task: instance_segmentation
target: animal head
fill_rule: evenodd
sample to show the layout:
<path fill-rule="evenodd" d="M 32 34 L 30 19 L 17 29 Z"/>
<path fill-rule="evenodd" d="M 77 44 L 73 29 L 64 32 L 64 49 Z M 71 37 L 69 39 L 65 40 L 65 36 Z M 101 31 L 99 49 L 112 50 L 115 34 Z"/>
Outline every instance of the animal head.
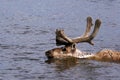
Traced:
<path fill-rule="evenodd" d="M 55 58 L 57 59 L 60 58 L 58 59 L 70 57 L 75 57 L 79 55 L 80 54 L 81 54 L 83 53 L 74 46 L 76 45 L 71 45 L 73 46 L 66 46 L 58 48 L 56 48 L 46 51 L 45 53 L 48 59 Z"/>

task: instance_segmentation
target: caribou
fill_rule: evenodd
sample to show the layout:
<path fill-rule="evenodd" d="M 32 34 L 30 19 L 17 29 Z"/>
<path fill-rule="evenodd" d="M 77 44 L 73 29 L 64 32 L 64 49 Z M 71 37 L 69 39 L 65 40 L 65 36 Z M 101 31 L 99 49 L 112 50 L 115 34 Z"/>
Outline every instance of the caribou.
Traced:
<path fill-rule="evenodd" d="M 104 49 L 92 54 L 87 52 L 83 52 L 76 47 L 76 44 L 86 42 L 90 44 L 90 45 L 94 45 L 93 41 L 92 41 L 96 36 L 100 28 L 101 24 L 101 20 L 99 19 L 96 20 L 95 23 L 93 31 L 91 33 L 91 28 L 93 25 L 92 21 L 92 17 L 87 17 L 86 21 L 87 19 L 87 22 L 86 29 L 83 35 L 79 37 L 75 38 L 69 38 L 64 32 L 64 30 L 60 29 L 56 29 L 56 45 L 59 46 L 64 45 L 63 47 L 59 47 L 46 51 L 45 54 L 46 55 L 48 59 L 60 59 L 72 57 L 82 59 L 94 60 L 101 61 L 117 62 L 120 62 L 120 52 L 118 51 L 108 49 Z"/>

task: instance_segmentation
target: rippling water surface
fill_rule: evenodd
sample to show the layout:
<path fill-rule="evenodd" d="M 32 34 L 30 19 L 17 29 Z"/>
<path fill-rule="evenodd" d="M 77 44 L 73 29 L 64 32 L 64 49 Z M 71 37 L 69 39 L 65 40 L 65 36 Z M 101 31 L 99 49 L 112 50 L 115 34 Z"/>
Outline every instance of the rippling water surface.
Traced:
<path fill-rule="evenodd" d="M 118 0 L 0 0 L 0 80 L 119 80 L 120 78 L 120 64 L 115 63 L 103 62 L 90 61 L 82 60 L 66 60 L 46 62 L 47 59 L 44 53 L 46 50 L 51 49 L 55 47 L 55 33 L 54 33 L 57 28 L 64 29 L 67 35 L 71 37 L 79 36 L 80 35 L 84 32 L 86 23 L 86 17 L 88 16 L 92 16 L 94 20 L 98 18 L 102 19 L 102 23 L 100 31 L 97 36 L 94 40 L 95 46 L 90 46 L 90 45 L 86 43 L 80 44 L 77 46 L 83 51 L 92 52 L 96 52 L 102 49 L 107 48 L 118 50 L 120 51 L 120 1 Z"/>

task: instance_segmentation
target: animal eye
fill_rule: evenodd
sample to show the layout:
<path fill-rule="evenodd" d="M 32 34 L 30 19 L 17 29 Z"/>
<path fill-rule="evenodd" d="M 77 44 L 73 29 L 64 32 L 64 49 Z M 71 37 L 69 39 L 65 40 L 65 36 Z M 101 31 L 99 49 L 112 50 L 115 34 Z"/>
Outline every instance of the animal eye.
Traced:
<path fill-rule="evenodd" d="M 62 47 L 62 51 L 66 51 L 66 48 Z"/>

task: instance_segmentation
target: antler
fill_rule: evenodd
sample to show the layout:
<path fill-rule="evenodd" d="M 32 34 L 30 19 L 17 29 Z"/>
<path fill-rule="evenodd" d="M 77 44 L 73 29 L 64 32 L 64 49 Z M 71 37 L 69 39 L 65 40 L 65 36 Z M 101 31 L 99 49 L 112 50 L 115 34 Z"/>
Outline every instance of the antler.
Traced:
<path fill-rule="evenodd" d="M 89 35 L 91 28 L 92 24 L 93 26 L 92 22 L 92 18 L 91 17 L 87 17 L 87 23 L 86 30 L 82 37 L 72 38 L 72 39 L 66 36 L 64 32 L 64 30 L 58 30 L 57 28 L 56 33 L 56 45 L 69 45 L 75 43 L 87 42 L 92 45 L 94 45 L 94 43 L 92 41 L 97 34 L 99 30 L 101 23 L 101 22 L 98 18 L 95 22 L 95 24 L 93 32 Z"/>
<path fill-rule="evenodd" d="M 83 36 L 83 37 L 87 37 L 89 35 L 91 28 L 93 24 L 92 22 L 92 18 L 91 17 L 87 17 L 87 21 L 86 30 Z"/>

